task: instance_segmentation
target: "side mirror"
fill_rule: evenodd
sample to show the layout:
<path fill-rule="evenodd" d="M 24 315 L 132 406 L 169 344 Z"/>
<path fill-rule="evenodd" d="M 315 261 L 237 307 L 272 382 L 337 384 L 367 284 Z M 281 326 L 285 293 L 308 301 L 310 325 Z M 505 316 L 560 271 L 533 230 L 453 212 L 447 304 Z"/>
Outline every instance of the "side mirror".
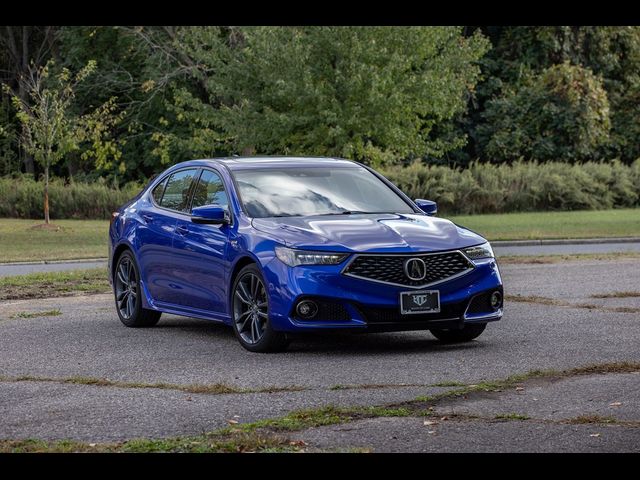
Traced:
<path fill-rule="evenodd" d="M 433 201 L 424 199 L 415 199 L 416 204 L 426 215 L 432 216 L 437 213 L 437 203 Z"/>
<path fill-rule="evenodd" d="M 192 209 L 192 213 L 191 222 L 199 224 L 218 224 L 218 225 L 230 223 L 229 215 L 227 210 L 217 205 L 206 205 Z"/>

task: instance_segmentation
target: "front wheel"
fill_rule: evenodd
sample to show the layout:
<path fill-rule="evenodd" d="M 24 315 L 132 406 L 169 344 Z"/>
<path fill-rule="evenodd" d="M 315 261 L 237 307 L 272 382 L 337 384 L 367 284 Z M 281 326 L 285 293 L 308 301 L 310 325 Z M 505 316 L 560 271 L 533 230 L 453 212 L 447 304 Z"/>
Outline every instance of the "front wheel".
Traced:
<path fill-rule="evenodd" d="M 466 325 L 461 329 L 430 329 L 430 332 L 439 340 L 446 343 L 452 343 L 467 342 L 476 338 L 482 334 L 486 327 L 486 323 L 481 324 L 472 324 Z"/>
<path fill-rule="evenodd" d="M 241 269 L 234 282 L 232 302 L 233 326 L 236 336 L 243 347 L 251 352 L 272 352 L 285 350 L 288 342 L 285 333 L 274 331 L 269 320 L 269 304 L 265 286 L 261 273 L 256 265 L 252 264 Z"/>
<path fill-rule="evenodd" d="M 125 251 L 118 259 L 113 279 L 116 308 L 119 317 L 123 324 L 129 327 L 150 327 L 156 325 L 160 318 L 161 312 L 142 308 L 142 305 L 139 269 L 131 252 Z"/>

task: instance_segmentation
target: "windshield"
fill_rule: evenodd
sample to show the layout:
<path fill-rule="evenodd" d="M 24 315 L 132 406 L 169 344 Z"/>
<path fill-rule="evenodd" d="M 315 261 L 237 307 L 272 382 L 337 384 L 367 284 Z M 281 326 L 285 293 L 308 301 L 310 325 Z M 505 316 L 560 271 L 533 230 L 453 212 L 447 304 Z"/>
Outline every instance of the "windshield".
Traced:
<path fill-rule="evenodd" d="M 356 166 L 347 168 L 318 167 L 312 168 L 297 167 L 277 169 L 238 170 L 234 173 L 243 203 L 249 216 L 256 218 L 282 216 L 335 215 L 354 213 L 416 213 L 409 205 L 383 182 L 365 168 Z"/>

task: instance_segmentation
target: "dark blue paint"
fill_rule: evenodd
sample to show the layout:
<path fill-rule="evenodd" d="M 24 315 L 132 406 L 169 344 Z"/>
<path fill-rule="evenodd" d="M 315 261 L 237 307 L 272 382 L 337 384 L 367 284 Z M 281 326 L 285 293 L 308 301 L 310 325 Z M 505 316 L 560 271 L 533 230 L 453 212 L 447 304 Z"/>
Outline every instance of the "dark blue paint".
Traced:
<path fill-rule="evenodd" d="M 110 272 L 115 253 L 124 247 L 133 251 L 140 268 L 144 307 L 170 313 L 231 323 L 230 304 L 232 277 L 239 262 L 252 261 L 259 266 L 266 281 L 270 304 L 270 320 L 275 330 L 295 332 L 332 328 L 366 329 L 367 325 L 357 307 L 366 306 L 398 308 L 399 292 L 411 289 L 341 275 L 348 258 L 339 265 L 287 266 L 274 255 L 278 245 L 318 251 L 385 253 L 420 253 L 460 249 L 487 242 L 482 236 L 446 220 L 425 214 L 421 207 L 432 208 L 426 204 L 417 204 L 372 170 L 415 210 L 413 214 L 354 214 L 342 216 L 315 216 L 250 219 L 242 209 L 232 172 L 236 170 L 290 166 L 311 166 L 353 167 L 354 162 L 336 159 L 275 157 L 271 158 L 231 158 L 183 162 L 168 169 L 151 182 L 135 199 L 119 209 L 119 215 L 110 228 Z M 201 224 L 193 222 L 190 214 L 167 210 L 156 206 L 151 197 L 152 189 L 173 172 L 187 167 L 211 169 L 221 175 L 229 200 L 229 224 Z M 494 258 L 475 261 L 476 268 L 467 274 L 428 288 L 439 290 L 442 307 L 451 302 L 468 301 L 478 293 L 502 287 L 502 280 Z M 300 322 L 291 317 L 297 298 L 310 295 L 321 296 L 342 302 L 353 317 L 348 321 L 330 323 L 322 320 Z M 501 319 L 502 311 L 493 316 L 480 318 L 483 322 Z M 219 212 L 205 210 L 203 216 L 219 216 Z M 468 315 L 463 321 L 474 322 L 473 315 Z"/>

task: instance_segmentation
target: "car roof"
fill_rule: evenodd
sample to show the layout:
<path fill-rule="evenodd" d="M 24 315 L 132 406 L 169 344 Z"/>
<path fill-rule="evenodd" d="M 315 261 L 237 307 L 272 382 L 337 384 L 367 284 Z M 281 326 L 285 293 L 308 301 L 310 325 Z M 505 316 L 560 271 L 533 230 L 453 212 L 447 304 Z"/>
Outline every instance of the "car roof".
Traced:
<path fill-rule="evenodd" d="M 195 160 L 184 162 L 180 165 L 187 166 L 194 166 L 210 164 L 222 164 L 226 166 L 231 170 L 237 170 L 263 168 L 304 167 L 320 167 L 324 166 L 339 167 L 353 167 L 359 164 L 353 161 L 339 158 L 321 157 L 285 156 L 236 156 L 230 157 Z"/>

